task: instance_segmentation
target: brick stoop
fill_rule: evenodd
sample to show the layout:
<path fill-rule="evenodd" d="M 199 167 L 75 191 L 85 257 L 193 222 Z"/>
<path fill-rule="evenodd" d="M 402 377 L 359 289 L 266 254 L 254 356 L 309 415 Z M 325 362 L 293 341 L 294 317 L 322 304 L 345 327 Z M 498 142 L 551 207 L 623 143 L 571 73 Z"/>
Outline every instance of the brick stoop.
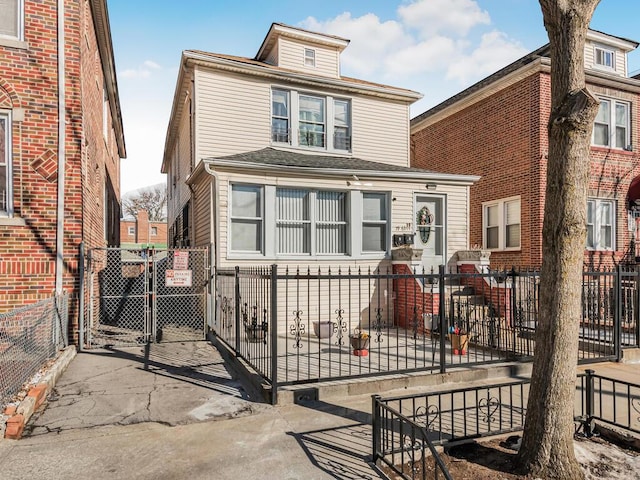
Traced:
<path fill-rule="evenodd" d="M 33 414 L 43 403 L 55 385 L 57 380 L 67 367 L 76 354 L 76 346 L 70 346 L 62 350 L 54 362 L 47 370 L 44 374 L 39 383 L 30 387 L 26 396 L 18 403 L 12 403 L 8 405 L 0 416 L 0 440 L 5 439 L 17 440 L 21 438 L 25 426 Z"/>

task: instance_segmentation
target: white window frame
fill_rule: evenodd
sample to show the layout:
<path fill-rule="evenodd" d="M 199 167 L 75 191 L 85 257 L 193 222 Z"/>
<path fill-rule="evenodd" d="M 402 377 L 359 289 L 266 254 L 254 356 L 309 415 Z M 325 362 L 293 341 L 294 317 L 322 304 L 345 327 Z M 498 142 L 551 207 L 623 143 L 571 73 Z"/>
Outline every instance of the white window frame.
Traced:
<path fill-rule="evenodd" d="M 130 236 L 134 236 L 135 234 L 135 226 L 128 226 L 128 235 Z"/>
<path fill-rule="evenodd" d="M 608 123 L 603 122 L 599 122 L 597 116 L 594 122 L 591 144 L 592 146 L 623 150 L 631 150 L 631 105 L 629 102 L 607 97 L 599 97 L 601 107 L 608 104 L 608 112 L 609 116 Z M 596 143 L 596 125 L 604 125 L 608 129 L 607 144 Z M 626 125 L 617 125 L 616 120 L 616 111 L 618 106 L 624 107 L 626 111 Z M 617 145 L 617 127 L 625 128 L 625 136 L 624 145 Z"/>
<path fill-rule="evenodd" d="M 291 93 L 289 90 L 277 88 L 272 88 L 271 93 L 271 139 L 272 143 L 279 143 L 290 144 L 292 135 L 291 122 Z M 286 115 L 282 115 L 282 112 L 275 111 L 274 106 L 274 92 L 284 93 L 286 97 Z M 286 120 L 287 128 L 285 133 L 275 131 L 274 126 L 274 120 Z"/>
<path fill-rule="evenodd" d="M 151 226 L 150 229 L 150 235 L 153 236 L 157 236 L 158 234 L 158 227 L 154 226 Z"/>
<path fill-rule="evenodd" d="M 617 208 L 616 201 L 612 199 L 607 199 L 590 197 L 587 201 L 586 229 L 592 228 L 592 232 L 593 242 L 590 246 L 588 235 L 586 241 L 586 249 L 592 251 L 616 251 L 616 216 Z M 608 204 L 611 209 L 611 224 L 602 224 L 597 213 L 603 204 Z M 607 241 L 603 242 L 601 235 L 603 227 L 610 227 L 610 247 L 603 246 Z M 593 204 L 592 211 L 595 217 L 590 220 L 588 213 L 588 207 L 591 202 Z"/>
<path fill-rule="evenodd" d="M 353 103 L 351 98 L 333 96 L 318 92 L 299 90 L 273 85 L 271 91 L 271 144 L 276 145 L 285 145 L 306 150 L 327 151 L 344 155 L 350 154 L 352 150 L 353 128 L 352 122 L 353 114 Z M 322 124 L 324 128 L 324 146 L 305 145 L 300 142 L 300 97 L 308 97 L 322 100 L 324 104 L 324 118 Z M 274 136 L 273 123 L 274 118 L 284 119 L 284 116 L 279 116 L 274 110 L 273 95 L 275 91 L 288 93 L 288 135 L 282 142 L 280 137 Z M 347 104 L 346 119 L 346 125 L 338 125 L 336 119 L 336 102 Z M 337 140 L 335 134 L 338 129 L 347 131 L 347 137 Z M 304 123 L 313 123 L 306 120 Z"/>
<path fill-rule="evenodd" d="M 305 67 L 311 67 L 315 68 L 316 66 L 316 50 L 312 48 L 305 47 L 303 57 L 304 55 L 303 63 Z"/>
<path fill-rule="evenodd" d="M 361 232 L 362 238 L 362 252 L 366 254 L 375 253 L 385 253 L 389 250 L 390 240 L 390 213 L 389 196 L 386 192 L 370 191 L 360 193 L 362 196 L 363 208 L 364 206 L 364 198 L 368 195 L 378 195 L 383 197 L 385 203 L 384 207 L 385 213 L 385 218 L 376 220 L 364 220 L 364 208 L 361 209 L 362 228 Z M 383 250 L 365 250 L 364 245 L 365 236 L 364 231 L 365 226 L 384 226 L 384 246 Z"/>
<path fill-rule="evenodd" d="M 5 153 L 4 158 L 0 158 L 0 164 L 6 168 L 6 181 L 5 190 L 6 198 L 0 198 L 0 217 L 13 217 L 13 207 L 12 170 L 12 124 L 11 111 L 4 110 L 0 110 L 0 116 L 5 122 L 5 136 L 4 140 L 5 144 Z"/>
<path fill-rule="evenodd" d="M 0 33 L 0 45 L 5 44 L 5 45 L 14 46 L 11 42 L 24 42 L 24 0 L 16 0 L 16 10 L 17 14 L 16 25 L 17 35 L 12 35 L 4 34 Z"/>
<path fill-rule="evenodd" d="M 596 68 L 608 70 L 615 70 L 616 58 L 616 53 L 614 49 L 600 45 L 594 45 L 593 58 L 594 65 Z M 610 65 L 605 61 L 608 56 L 610 59 Z M 599 62 L 598 59 L 599 55 L 602 58 L 603 62 Z"/>
<path fill-rule="evenodd" d="M 482 203 L 482 234 L 483 248 L 492 251 L 519 251 L 522 247 L 522 213 L 521 211 L 522 205 L 520 196 L 510 197 Z M 520 211 L 519 223 L 511 223 L 508 225 L 519 225 L 519 244 L 516 246 L 507 246 L 507 206 L 514 202 L 518 202 Z M 498 247 L 488 247 L 487 229 L 491 227 L 498 229 Z M 498 217 L 496 225 L 488 225 L 488 209 L 492 207 L 497 207 Z"/>
<path fill-rule="evenodd" d="M 261 185 L 242 183 L 232 183 L 229 188 L 228 205 L 228 220 L 229 224 L 228 231 L 228 247 L 229 251 L 237 254 L 239 253 L 250 256 L 263 256 L 265 249 L 265 188 Z M 234 221 L 245 221 L 254 222 L 259 224 L 260 232 L 259 245 L 257 250 L 239 250 L 234 249 L 232 234 L 233 230 L 232 226 Z M 260 204 L 259 217 L 250 217 L 234 215 L 233 208 L 233 187 L 242 187 L 255 189 L 258 193 L 258 197 Z"/>

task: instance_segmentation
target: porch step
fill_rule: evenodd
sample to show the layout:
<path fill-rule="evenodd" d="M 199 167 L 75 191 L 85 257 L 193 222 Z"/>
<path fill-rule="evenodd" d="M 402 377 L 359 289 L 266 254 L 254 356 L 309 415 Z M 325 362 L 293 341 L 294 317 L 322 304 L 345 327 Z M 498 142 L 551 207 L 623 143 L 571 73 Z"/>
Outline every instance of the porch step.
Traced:
<path fill-rule="evenodd" d="M 621 362 L 624 363 L 636 364 L 640 364 L 640 348 L 622 348 L 622 355 Z"/>

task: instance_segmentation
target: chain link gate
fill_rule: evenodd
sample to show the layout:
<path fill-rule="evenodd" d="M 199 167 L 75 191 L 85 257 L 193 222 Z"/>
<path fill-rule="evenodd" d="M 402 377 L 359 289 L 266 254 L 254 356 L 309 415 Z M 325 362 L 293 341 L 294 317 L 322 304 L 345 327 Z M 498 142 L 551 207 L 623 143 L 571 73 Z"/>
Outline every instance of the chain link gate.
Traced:
<path fill-rule="evenodd" d="M 151 342 L 190 341 L 205 339 L 208 268 L 208 248 L 180 249 L 131 249 L 109 247 L 89 250 L 87 286 L 88 295 L 87 316 L 87 345 L 96 347 L 135 345 Z"/>

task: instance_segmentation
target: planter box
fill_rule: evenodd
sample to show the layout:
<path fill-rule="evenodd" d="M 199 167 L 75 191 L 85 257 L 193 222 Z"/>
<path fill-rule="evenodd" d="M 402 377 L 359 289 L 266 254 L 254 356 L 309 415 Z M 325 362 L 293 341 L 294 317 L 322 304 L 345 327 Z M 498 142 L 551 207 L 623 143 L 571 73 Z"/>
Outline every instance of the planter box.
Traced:
<path fill-rule="evenodd" d="M 368 349 L 370 337 L 362 338 L 356 335 L 350 335 L 350 343 L 353 350 L 353 354 L 357 356 L 368 356 Z"/>
<path fill-rule="evenodd" d="M 313 326 L 314 334 L 319 338 L 331 338 L 334 332 L 336 323 L 332 321 L 313 321 Z"/>
<path fill-rule="evenodd" d="M 245 325 L 245 332 L 246 338 L 249 343 L 260 343 L 265 341 L 266 333 L 266 329 L 261 326 L 263 325 Z"/>
<path fill-rule="evenodd" d="M 450 338 L 453 352 L 454 355 L 466 355 L 468 349 L 469 337 L 468 335 L 462 335 L 450 334 Z"/>

